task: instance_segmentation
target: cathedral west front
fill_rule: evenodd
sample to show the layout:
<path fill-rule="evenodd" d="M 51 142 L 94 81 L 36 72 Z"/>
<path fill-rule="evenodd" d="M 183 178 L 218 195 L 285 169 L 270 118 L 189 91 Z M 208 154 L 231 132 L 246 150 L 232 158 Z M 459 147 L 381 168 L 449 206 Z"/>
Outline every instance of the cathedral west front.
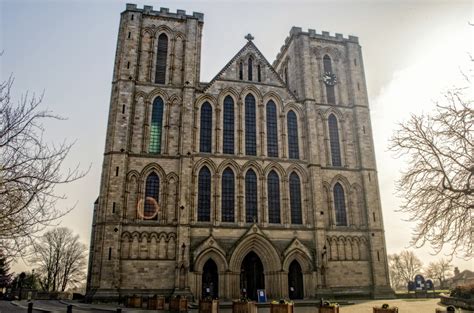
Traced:
<path fill-rule="evenodd" d="M 257 298 L 257 290 L 265 290 L 268 299 L 290 298 L 295 299 L 341 296 L 381 297 L 393 295 L 389 285 L 386 249 L 368 100 L 361 49 L 357 37 L 292 28 L 275 60 L 270 64 L 254 43 L 251 34 L 245 36 L 245 44 L 210 82 L 200 82 L 201 43 L 204 20 L 203 13 L 171 12 L 167 9 L 127 4 L 121 16 L 115 60 L 100 191 L 94 209 L 87 289 L 89 299 L 101 301 L 132 295 L 185 295 L 197 299 L 208 294 L 223 299 L 236 299 L 245 291 L 249 298 Z"/>

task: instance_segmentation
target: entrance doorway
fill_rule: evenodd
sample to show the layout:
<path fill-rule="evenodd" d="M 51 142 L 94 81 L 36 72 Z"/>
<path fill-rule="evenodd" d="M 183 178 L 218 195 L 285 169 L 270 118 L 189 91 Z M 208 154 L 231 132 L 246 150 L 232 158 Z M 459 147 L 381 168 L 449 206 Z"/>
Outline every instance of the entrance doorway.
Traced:
<path fill-rule="evenodd" d="M 250 252 L 244 259 L 241 266 L 241 282 L 240 286 L 242 292 L 244 288 L 248 298 L 253 300 L 257 300 L 257 290 L 265 288 L 264 276 L 263 265 L 260 259 L 254 252 Z"/>
<path fill-rule="evenodd" d="M 303 277 L 301 267 L 298 262 L 295 260 L 290 264 L 289 269 L 288 278 L 289 298 L 292 299 L 303 299 L 304 296 L 303 291 Z"/>
<path fill-rule="evenodd" d="M 202 281 L 202 298 L 209 296 L 213 298 L 218 298 L 218 271 L 216 263 L 210 258 L 205 264 L 203 268 Z"/>

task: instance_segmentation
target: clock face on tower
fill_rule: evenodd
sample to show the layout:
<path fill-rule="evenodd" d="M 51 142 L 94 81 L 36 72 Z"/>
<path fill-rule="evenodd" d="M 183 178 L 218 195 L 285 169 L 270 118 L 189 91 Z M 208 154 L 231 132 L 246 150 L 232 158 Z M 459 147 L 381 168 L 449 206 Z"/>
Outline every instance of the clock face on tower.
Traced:
<path fill-rule="evenodd" d="M 329 72 L 325 72 L 322 77 L 323 82 L 327 85 L 332 86 L 334 86 L 337 82 L 336 75 L 333 73 Z"/>

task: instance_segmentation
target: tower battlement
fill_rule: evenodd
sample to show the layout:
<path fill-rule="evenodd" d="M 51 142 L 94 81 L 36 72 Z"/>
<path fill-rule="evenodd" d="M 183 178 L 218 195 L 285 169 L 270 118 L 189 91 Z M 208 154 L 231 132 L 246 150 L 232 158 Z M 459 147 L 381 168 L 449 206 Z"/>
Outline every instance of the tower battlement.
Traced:
<path fill-rule="evenodd" d="M 169 11 L 170 8 L 160 7 L 159 11 L 153 10 L 153 6 L 146 5 L 142 8 L 138 8 L 136 4 L 126 3 L 126 11 L 140 12 L 145 14 L 159 16 L 163 17 L 183 19 L 192 18 L 196 19 L 201 22 L 204 22 L 204 14 L 199 12 L 193 12 L 192 15 L 187 15 L 185 10 L 178 9 L 175 13 Z"/>

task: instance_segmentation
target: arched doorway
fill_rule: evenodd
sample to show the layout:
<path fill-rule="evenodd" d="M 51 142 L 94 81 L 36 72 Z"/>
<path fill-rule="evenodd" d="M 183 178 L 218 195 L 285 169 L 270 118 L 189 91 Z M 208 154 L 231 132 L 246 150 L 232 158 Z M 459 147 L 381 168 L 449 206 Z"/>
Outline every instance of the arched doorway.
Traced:
<path fill-rule="evenodd" d="M 289 269 L 288 278 L 289 298 L 292 299 L 303 299 L 304 295 L 303 288 L 303 277 L 301 267 L 299 263 L 295 260 L 290 264 Z"/>
<path fill-rule="evenodd" d="M 263 265 L 260 259 L 254 252 L 250 252 L 244 259 L 241 266 L 241 271 L 240 284 L 241 290 L 245 289 L 246 291 L 247 297 L 253 300 L 257 300 L 257 290 L 265 288 L 264 276 Z"/>
<path fill-rule="evenodd" d="M 218 298 L 218 271 L 216 263 L 210 258 L 205 264 L 203 268 L 202 281 L 202 297 L 204 298 L 210 296 L 214 298 Z"/>

